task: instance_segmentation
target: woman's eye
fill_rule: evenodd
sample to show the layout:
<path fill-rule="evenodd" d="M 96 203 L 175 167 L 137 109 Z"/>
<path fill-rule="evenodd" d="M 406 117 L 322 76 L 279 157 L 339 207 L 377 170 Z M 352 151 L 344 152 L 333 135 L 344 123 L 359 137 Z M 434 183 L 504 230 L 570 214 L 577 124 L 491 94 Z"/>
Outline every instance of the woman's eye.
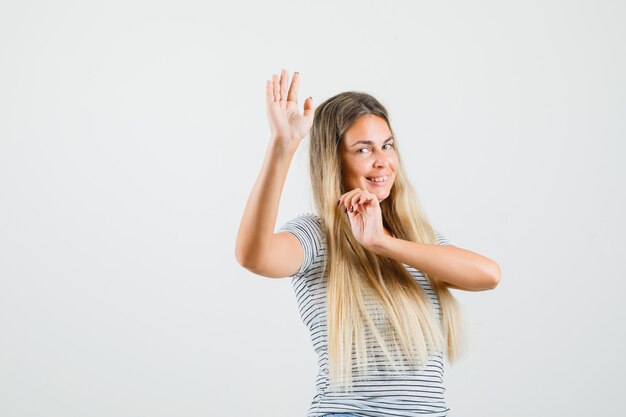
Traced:
<path fill-rule="evenodd" d="M 357 152 L 361 154 L 365 154 L 366 153 L 362 151 L 369 151 L 369 148 L 360 148 Z M 391 149 L 395 146 L 392 144 L 385 144 L 384 146 L 383 144 L 383 149 L 385 146 L 389 147 L 385 149 Z"/>

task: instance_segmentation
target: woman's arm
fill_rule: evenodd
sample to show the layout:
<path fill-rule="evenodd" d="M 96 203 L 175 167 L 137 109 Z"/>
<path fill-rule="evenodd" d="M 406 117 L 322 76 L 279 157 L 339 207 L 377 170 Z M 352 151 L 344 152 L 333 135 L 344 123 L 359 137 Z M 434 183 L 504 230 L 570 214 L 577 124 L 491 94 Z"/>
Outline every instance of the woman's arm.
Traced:
<path fill-rule="evenodd" d="M 472 291 L 478 291 L 496 288 L 500 280 L 500 269 L 497 263 L 490 259 L 470 251 L 450 245 L 445 246 L 412 242 L 389 236 L 384 233 L 380 204 L 377 195 L 366 190 L 356 188 L 345 193 L 339 198 L 338 206 L 343 205 L 350 221 L 354 237 L 365 248 L 379 255 L 394 259 L 446 282 L 450 287 Z"/>
<path fill-rule="evenodd" d="M 268 258 L 272 237 L 274 232 L 281 194 L 294 153 L 293 151 L 282 147 L 272 140 L 267 149 L 265 158 L 259 175 L 250 194 L 242 216 L 237 236 L 235 253 L 237 261 L 243 266 L 250 269 L 258 268 Z"/>
<path fill-rule="evenodd" d="M 388 257 L 413 267 L 427 274 L 432 275 L 445 282 L 451 287 L 471 291 L 479 291 L 493 289 L 499 284 L 501 272 L 499 265 L 491 259 L 470 251 L 450 245 L 435 245 L 418 243 L 404 240 L 386 235 L 368 249 L 379 255 Z"/>
<path fill-rule="evenodd" d="M 268 120 L 271 130 L 270 140 L 261 171 L 251 192 L 242 216 L 236 242 L 235 255 L 238 262 L 248 269 L 257 270 L 269 259 L 281 194 L 292 159 L 300 143 L 312 125 L 314 110 L 311 97 L 305 100 L 303 114 L 298 114 L 297 94 L 300 80 L 298 72 L 294 75 L 288 91 L 288 71 L 282 68 L 280 78 L 274 74 L 271 81 L 266 82 L 266 105 Z"/>

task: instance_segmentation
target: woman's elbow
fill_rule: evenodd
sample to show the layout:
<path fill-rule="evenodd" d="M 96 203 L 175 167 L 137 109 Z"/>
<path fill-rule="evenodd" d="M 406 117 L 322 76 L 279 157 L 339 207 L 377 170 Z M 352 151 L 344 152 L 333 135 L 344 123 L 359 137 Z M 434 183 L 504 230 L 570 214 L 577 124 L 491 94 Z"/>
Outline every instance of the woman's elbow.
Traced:
<path fill-rule="evenodd" d="M 496 262 L 493 262 L 490 268 L 490 273 L 489 271 L 490 279 L 490 289 L 495 289 L 498 285 L 500 283 L 501 277 L 501 270 L 499 266 Z"/>

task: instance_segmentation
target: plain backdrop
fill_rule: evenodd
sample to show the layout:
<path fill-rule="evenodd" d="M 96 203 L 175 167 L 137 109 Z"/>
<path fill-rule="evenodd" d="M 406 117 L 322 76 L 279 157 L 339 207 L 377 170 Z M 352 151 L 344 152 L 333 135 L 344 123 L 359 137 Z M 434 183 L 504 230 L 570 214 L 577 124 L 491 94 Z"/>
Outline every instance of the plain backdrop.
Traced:
<path fill-rule="evenodd" d="M 310 95 L 316 105 L 341 91 L 364 91 L 376 97 L 388 108 L 409 177 L 433 226 L 456 245 L 498 261 L 502 271 L 501 283 L 493 292 L 453 291 L 467 313 L 471 348 L 459 365 L 445 365 L 446 400 L 451 417 L 612 415 L 623 407 L 625 291 L 626 129 L 626 3 L 618 1 L 296 1 L 215 3 L 208 1 L 4 1 L 0 5 L 0 415 L 4 417 L 305 416 L 313 396 L 317 362 L 289 279 L 266 279 L 239 267 L 234 255 L 235 240 L 243 209 L 261 166 L 269 138 L 264 99 L 265 81 L 283 68 L 301 73 L 300 105 Z M 306 137 L 293 161 L 283 192 L 276 228 L 302 212 L 312 211 Z"/>

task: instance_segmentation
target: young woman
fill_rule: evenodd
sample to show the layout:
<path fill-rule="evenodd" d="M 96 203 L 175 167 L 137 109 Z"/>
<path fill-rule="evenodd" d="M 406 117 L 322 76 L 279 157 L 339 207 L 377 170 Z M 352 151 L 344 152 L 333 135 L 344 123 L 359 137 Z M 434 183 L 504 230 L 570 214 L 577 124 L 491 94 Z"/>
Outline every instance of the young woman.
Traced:
<path fill-rule="evenodd" d="M 398 140 L 393 133 L 386 109 L 372 95 L 356 92 L 338 93 L 314 109 L 311 96 L 305 100 L 303 114 L 299 113 L 297 99 L 300 77 L 296 71 L 289 86 L 287 70 L 266 82 L 266 105 L 271 134 L 263 166 L 245 207 L 237 237 L 236 258 L 241 265 L 256 274 L 268 277 L 291 277 L 303 321 L 309 330 L 319 361 L 316 393 L 307 416 L 412 417 L 447 416 L 443 380 L 444 353 L 451 364 L 462 351 L 461 310 L 448 288 L 477 291 L 495 288 L 500 280 L 500 268 L 493 260 L 453 245 L 432 227 L 422 211 L 401 163 Z M 299 215 L 274 232 L 281 193 L 292 158 L 300 143 L 309 133 L 310 173 L 316 212 Z"/>

